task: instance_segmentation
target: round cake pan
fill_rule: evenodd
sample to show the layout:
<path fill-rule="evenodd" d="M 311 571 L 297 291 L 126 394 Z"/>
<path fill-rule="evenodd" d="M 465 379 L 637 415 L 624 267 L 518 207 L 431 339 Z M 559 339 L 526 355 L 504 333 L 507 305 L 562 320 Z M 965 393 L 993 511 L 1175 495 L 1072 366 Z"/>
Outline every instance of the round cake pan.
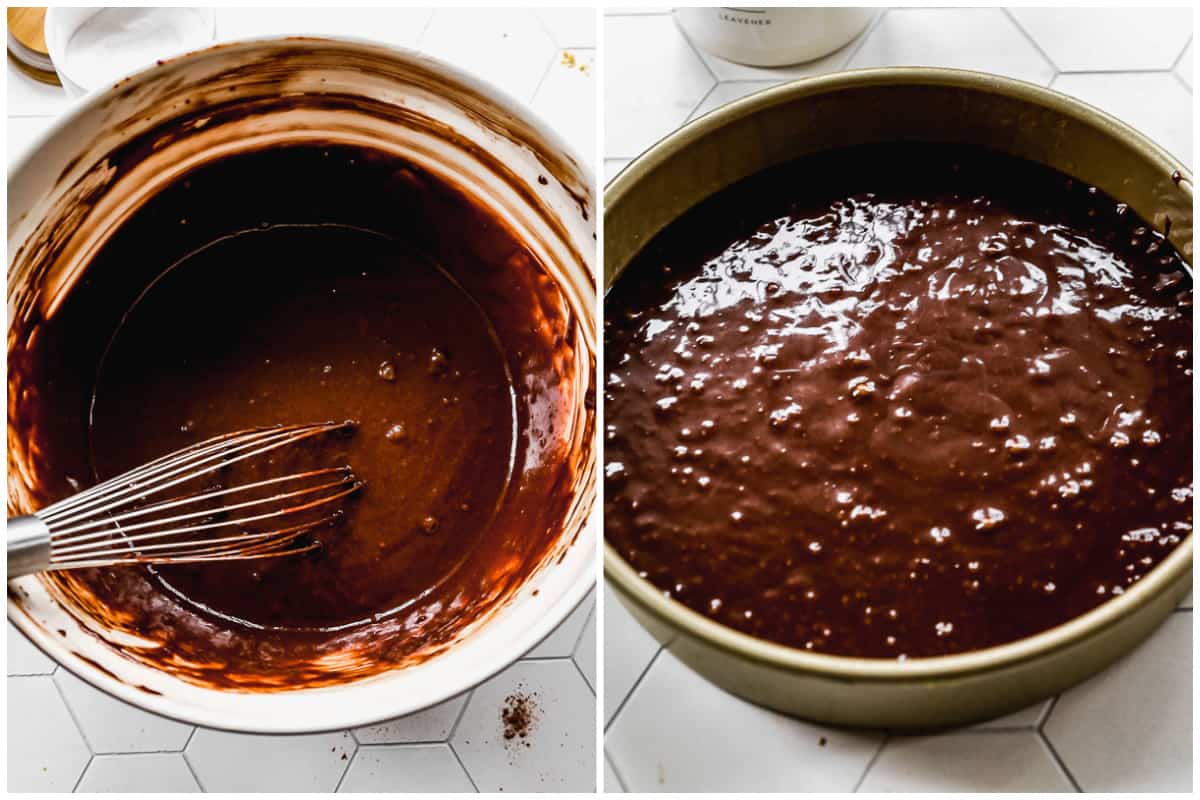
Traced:
<path fill-rule="evenodd" d="M 988 74 L 929 68 L 891 68 L 830 74 L 768 89 L 715 110 L 660 141 L 621 172 L 605 189 L 604 287 L 609 288 L 643 246 L 670 223 L 702 200 L 750 175 L 797 158 L 841 146 L 901 141 L 980 145 L 1052 167 L 1099 188 L 1126 203 L 1169 240 L 1192 264 L 1192 176 L 1183 164 L 1135 130 L 1099 110 L 1045 88 Z M 638 575 L 611 545 L 605 545 L 605 574 L 622 602 L 659 641 L 670 642 L 672 653 L 715 684 L 750 701 L 811 720 L 845 726 L 916 730 L 958 725 L 1018 710 L 1086 679 L 1140 644 L 1190 591 L 1193 539 L 1190 534 L 1163 562 L 1123 594 L 1066 623 L 1025 639 L 963 654 L 897 661 L 816 654 L 757 639 L 719 624 L 673 600 Z"/>
<path fill-rule="evenodd" d="M 66 669 L 108 694 L 162 715 L 210 727 L 260 733 L 296 733 L 353 728 L 417 711 L 468 690 L 510 664 L 552 632 L 594 585 L 596 540 L 593 377 L 596 346 L 594 200 L 591 176 L 556 134 L 518 103 L 470 74 L 420 54 L 360 41 L 290 37 L 224 44 L 167 61 L 81 99 L 11 165 L 8 186 L 8 321 L 9 329 L 8 508 L 10 516 L 38 508 L 37 480 L 43 454 L 25 436 L 13 400 L 42 387 L 19 385 L 11 366 L 37 334 L 37 320 L 52 316 L 68 290 L 113 231 L 149 197 L 189 169 L 225 155 L 282 143 L 317 141 L 376 147 L 395 154 L 458 187 L 514 231 L 555 279 L 563 302 L 578 321 L 573 361 L 563 366 L 561 387 L 573 423 L 562 444 L 572 456 L 570 505 L 556 544 L 525 582 L 484 618 L 470 624 L 453 645 L 419 663 L 317 688 L 242 692 L 197 685 L 125 654 L 154 645 L 113 629 L 56 592 L 53 582 L 35 574 L 8 583 L 8 617 L 34 644 Z"/>

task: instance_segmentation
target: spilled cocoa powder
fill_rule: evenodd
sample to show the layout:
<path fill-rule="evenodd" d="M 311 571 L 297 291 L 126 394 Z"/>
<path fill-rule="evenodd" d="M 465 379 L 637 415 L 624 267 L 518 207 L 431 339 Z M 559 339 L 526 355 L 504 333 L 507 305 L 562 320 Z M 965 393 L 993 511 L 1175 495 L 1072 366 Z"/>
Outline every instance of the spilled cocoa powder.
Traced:
<path fill-rule="evenodd" d="M 523 743 L 525 747 L 530 747 L 528 737 L 534 728 L 540 716 L 540 709 L 537 692 L 524 692 L 519 686 L 516 691 L 506 697 L 500 715 L 503 726 L 503 735 L 506 742 L 515 745 Z"/>

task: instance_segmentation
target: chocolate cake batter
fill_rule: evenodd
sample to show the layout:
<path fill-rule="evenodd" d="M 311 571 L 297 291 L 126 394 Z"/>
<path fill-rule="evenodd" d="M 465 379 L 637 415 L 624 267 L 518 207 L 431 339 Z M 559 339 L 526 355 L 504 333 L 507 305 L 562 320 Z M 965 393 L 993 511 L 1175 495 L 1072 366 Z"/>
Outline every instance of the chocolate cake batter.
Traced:
<path fill-rule="evenodd" d="M 232 156 L 196 169 L 155 197 L 112 236 L 32 348 L 11 366 L 42 391 L 21 395 L 21 416 L 59 471 L 40 478 L 47 501 L 212 435 L 256 426 L 353 419 L 354 433 L 309 447 L 310 468 L 349 464 L 366 485 L 343 509 L 341 522 L 314 531 L 320 548 L 303 556 L 223 564 L 84 570 L 52 577 L 73 600 L 107 623 L 160 645 L 134 655 L 196 682 L 265 689 L 336 682 L 427 657 L 511 594 L 558 543 L 577 465 L 568 447 L 572 398 L 564 387 L 576 360 L 574 323 L 548 273 L 509 229 L 457 190 L 393 156 L 362 148 L 314 143 Z"/>
<path fill-rule="evenodd" d="M 635 569 L 669 596 L 725 625 L 781 644 L 832 654 L 885 658 L 931 656 L 973 650 L 1022 638 L 1073 618 L 1129 588 L 1190 534 L 1192 523 L 1192 277 L 1180 256 L 1125 205 L 1044 167 L 977 149 L 899 144 L 830 152 L 755 176 L 703 203 L 654 239 L 620 277 L 606 300 L 606 536 Z"/>

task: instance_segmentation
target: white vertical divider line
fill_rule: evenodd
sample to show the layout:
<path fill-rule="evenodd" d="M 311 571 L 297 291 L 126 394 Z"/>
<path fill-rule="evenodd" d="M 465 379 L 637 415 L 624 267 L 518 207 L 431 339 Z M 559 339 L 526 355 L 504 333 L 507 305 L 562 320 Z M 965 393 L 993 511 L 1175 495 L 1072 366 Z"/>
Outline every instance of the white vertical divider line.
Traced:
<path fill-rule="evenodd" d="M 604 792 L 605 765 L 603 703 L 606 682 L 605 671 L 604 623 L 606 598 L 603 567 L 604 537 L 603 511 L 604 505 L 603 456 L 604 428 L 603 377 L 604 359 L 603 323 L 604 225 L 604 107 L 607 54 L 605 49 L 603 4 L 597 3 L 592 7 L 595 32 L 594 110 L 593 175 L 597 200 L 594 216 L 596 232 L 596 296 L 595 301 L 596 337 L 595 412 L 596 504 L 594 515 L 596 523 L 596 594 L 593 613 L 595 620 L 594 633 L 596 637 L 594 742 L 595 754 L 595 792 Z"/>

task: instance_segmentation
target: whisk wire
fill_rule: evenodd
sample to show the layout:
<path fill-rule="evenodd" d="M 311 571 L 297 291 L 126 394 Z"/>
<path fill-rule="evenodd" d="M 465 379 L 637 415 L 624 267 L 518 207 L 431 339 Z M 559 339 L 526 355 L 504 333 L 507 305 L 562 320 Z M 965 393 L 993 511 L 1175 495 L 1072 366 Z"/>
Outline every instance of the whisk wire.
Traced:
<path fill-rule="evenodd" d="M 136 501 L 233 464 L 296 442 L 342 427 L 345 423 L 314 426 L 293 426 L 283 429 L 261 429 L 247 433 L 248 441 L 225 447 L 226 441 L 216 443 L 212 448 L 205 448 L 179 461 L 172 459 L 165 462 L 158 460 L 162 475 L 155 475 L 154 470 L 144 467 L 105 482 L 93 489 L 62 502 L 66 509 L 59 508 L 57 503 L 39 513 L 39 517 L 54 527 L 68 524 L 86 510 L 89 514 L 104 513 L 117 506 Z M 125 488 L 114 493 L 107 492 L 110 487 L 124 484 Z M 60 518 L 64 510 L 74 511 L 65 520 Z M 71 503 L 84 495 L 88 497 L 77 504 Z M 260 432 L 266 436 L 256 438 Z M 267 439 L 264 445 L 260 438 Z M 258 445 L 257 449 L 246 451 Z"/>
<path fill-rule="evenodd" d="M 120 524 L 132 519 L 159 514 L 170 509 L 281 483 L 312 478 L 339 472 L 344 477 L 337 481 L 233 504 L 222 504 L 220 509 L 222 513 L 303 495 L 342 485 L 354 479 L 346 468 L 342 467 L 270 479 L 226 489 L 215 489 L 201 492 L 176 500 L 166 501 L 149 506 L 61 529 L 55 527 L 52 536 L 56 538 L 71 536 L 76 543 L 106 535 L 107 531 L 78 535 L 87 530 L 118 523 L 125 532 L 142 529 L 192 518 L 210 517 L 214 512 L 211 508 L 135 524 Z"/>
<path fill-rule="evenodd" d="M 222 520 L 133 535 L 128 535 L 129 531 L 140 530 L 152 525 L 193 518 L 197 516 L 209 516 L 211 512 L 183 515 L 175 518 L 130 526 L 118 526 L 118 530 L 123 534 L 122 540 L 131 544 L 194 532 L 232 526 L 242 526 L 252 523 L 309 510 L 334 501 L 353 493 L 362 485 L 359 481 L 346 485 L 345 480 L 334 484 L 329 484 L 319 489 L 340 485 L 346 487 L 340 492 L 302 504 L 233 520 Z M 55 548 L 55 553 L 69 554 L 90 545 L 64 545 Z M 315 489 L 268 498 L 265 502 L 300 494 L 311 494 Z M 263 501 L 252 501 L 256 504 Z"/>
<path fill-rule="evenodd" d="M 148 554 L 182 557 L 244 554 L 250 557 L 256 557 L 285 545 L 289 545 L 315 528 L 330 524 L 337 519 L 337 514 L 330 514 L 318 520 L 299 524 L 286 528 L 265 532 L 239 534 L 206 541 L 203 546 L 197 546 L 192 542 L 170 542 L 148 545 L 135 545 L 125 542 L 117 542 L 118 547 L 112 548 L 113 552 L 103 549 L 97 549 L 81 552 L 57 559 L 62 564 L 96 560 L 107 554 L 111 555 L 134 554 L 144 557 Z"/>
<path fill-rule="evenodd" d="M 230 439 L 241 439 L 246 443 L 267 436 L 285 433 L 295 429 L 313 427 L 296 425 L 276 428 L 262 428 L 220 435 L 186 447 L 178 451 L 161 457 L 98 484 L 85 492 L 62 500 L 40 511 L 38 515 L 44 519 L 52 519 L 68 511 L 92 504 L 106 495 L 109 490 L 129 484 L 144 477 L 167 463 L 178 465 L 186 463 L 186 459 L 221 450 Z"/>
<path fill-rule="evenodd" d="M 8 568 L 9 578 L 40 570 L 153 563 L 195 563 L 265 558 L 310 552 L 321 545 L 309 535 L 316 528 L 332 523 L 343 515 L 340 507 L 329 513 L 329 507 L 359 490 L 364 485 L 346 465 L 262 477 L 263 471 L 277 465 L 274 455 L 264 459 L 266 466 L 247 464 L 227 476 L 233 478 L 247 468 L 250 482 L 226 486 L 219 484 L 180 494 L 207 475 L 313 437 L 354 426 L 353 422 L 263 427 L 214 437 L 155 460 L 31 515 L 9 519 Z M 175 488 L 174 496 L 160 496 Z"/>

